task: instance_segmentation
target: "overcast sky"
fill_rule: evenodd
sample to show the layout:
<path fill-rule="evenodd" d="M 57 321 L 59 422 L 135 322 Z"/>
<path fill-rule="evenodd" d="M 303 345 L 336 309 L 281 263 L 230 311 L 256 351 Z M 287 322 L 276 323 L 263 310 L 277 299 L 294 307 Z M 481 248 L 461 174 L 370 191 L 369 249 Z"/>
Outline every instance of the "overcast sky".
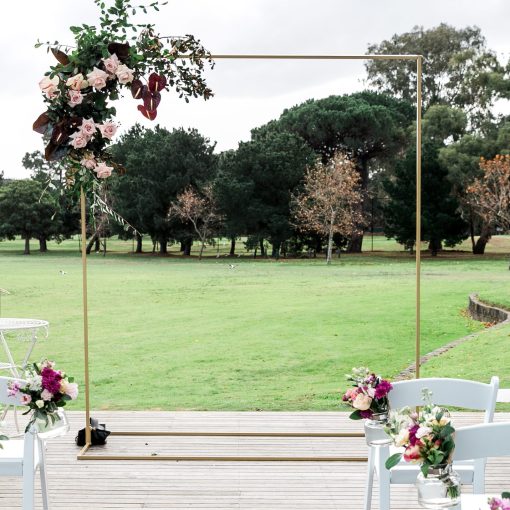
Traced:
<path fill-rule="evenodd" d="M 397 0 L 171 0 L 154 19 L 143 15 L 143 20 L 154 21 L 161 35 L 195 34 L 212 53 L 319 53 L 364 54 L 368 45 L 409 30 L 417 24 L 429 28 L 443 22 L 459 27 L 474 25 L 480 26 L 490 48 L 499 53 L 506 63 L 510 50 L 509 30 L 510 0 L 429 0 L 425 2 Z M 250 129 L 277 117 L 282 110 L 312 97 L 318 98 L 363 89 L 364 68 L 361 62 L 343 62 L 219 61 L 208 77 L 216 97 L 207 102 L 198 99 L 186 104 L 171 93 L 164 91 L 156 122 L 166 127 L 194 127 L 217 144 L 217 150 L 235 148 L 240 140 L 249 140 Z M 2 75 L 0 82 L 0 99 L 2 119 L 0 130 L 2 153 L 0 168 L 9 177 L 24 178 L 30 174 L 20 165 L 24 152 L 43 149 L 42 137 L 31 130 L 34 119 L 45 110 L 38 83 L 54 59 L 43 49 L 33 48 L 37 39 L 74 43 L 68 26 L 84 23 L 97 24 L 98 13 L 92 0 L 25 0 L 2 3 L 0 22 L 0 67 Z M 118 105 L 118 121 L 125 130 L 137 121 L 149 127 L 156 125 L 143 118 L 136 108 L 138 103 L 126 96 Z M 501 108 L 510 111 L 505 103 Z"/>

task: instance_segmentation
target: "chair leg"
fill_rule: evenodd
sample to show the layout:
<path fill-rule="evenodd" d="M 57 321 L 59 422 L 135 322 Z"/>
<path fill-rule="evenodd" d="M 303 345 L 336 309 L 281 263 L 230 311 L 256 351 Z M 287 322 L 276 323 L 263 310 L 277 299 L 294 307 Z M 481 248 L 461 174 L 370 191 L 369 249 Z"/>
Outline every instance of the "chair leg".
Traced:
<path fill-rule="evenodd" d="M 485 459 L 476 459 L 474 462 L 473 488 L 473 494 L 485 494 Z"/>
<path fill-rule="evenodd" d="M 368 451 L 367 481 L 366 484 L 365 493 L 364 510 L 371 510 L 372 492 L 373 488 L 374 474 L 374 448 L 369 446 Z"/>
<path fill-rule="evenodd" d="M 378 462 L 377 469 L 379 480 L 379 510 L 390 510 L 390 471 L 386 468 L 384 464 L 384 460 L 386 457 L 382 455 L 378 455 Z"/>
<path fill-rule="evenodd" d="M 27 469 L 23 474 L 23 496 L 22 510 L 34 510 L 34 469 Z"/>
<path fill-rule="evenodd" d="M 49 502 L 48 491 L 47 476 L 45 460 L 45 445 L 43 441 L 39 441 L 39 457 L 40 461 L 39 465 L 40 477 L 41 488 L 43 504 L 43 510 L 49 510 Z"/>

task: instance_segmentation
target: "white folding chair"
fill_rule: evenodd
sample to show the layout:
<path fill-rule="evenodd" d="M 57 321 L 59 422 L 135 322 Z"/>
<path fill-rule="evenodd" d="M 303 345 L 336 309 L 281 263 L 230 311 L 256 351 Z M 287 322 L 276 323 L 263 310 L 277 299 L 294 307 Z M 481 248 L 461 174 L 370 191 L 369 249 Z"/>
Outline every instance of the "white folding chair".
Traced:
<path fill-rule="evenodd" d="M 499 377 L 494 376 L 489 384 L 466 380 L 442 378 L 428 378 L 397 382 L 393 383 L 393 389 L 389 394 L 390 409 L 397 409 L 407 406 L 413 407 L 423 405 L 422 392 L 426 388 L 433 393 L 432 400 L 436 405 L 458 407 L 472 410 L 485 411 L 483 423 L 490 423 L 493 419 L 499 385 Z M 419 471 L 419 466 L 402 462 L 390 470 L 385 469 L 385 461 L 393 452 L 393 448 L 388 445 L 378 446 L 369 446 L 367 483 L 365 495 L 365 510 L 370 510 L 371 506 L 374 476 L 377 475 L 379 482 L 379 510 L 390 510 L 390 492 L 391 484 L 414 484 Z M 471 457 L 468 461 L 461 464 L 455 465 L 455 469 L 461 476 L 461 483 L 466 484 L 473 484 L 473 493 L 484 493 L 485 477 L 485 459 Z M 365 427 L 368 444 L 371 439 L 371 431 Z"/>
<path fill-rule="evenodd" d="M 0 476 L 5 476 L 22 477 L 23 481 L 23 495 L 22 510 L 34 510 L 34 485 L 37 468 L 39 469 L 41 485 L 43 505 L 44 510 L 49 510 L 47 487 L 45 459 L 45 448 L 44 441 L 38 437 L 36 428 L 32 426 L 29 432 L 25 433 L 24 439 L 16 440 L 8 440 L 2 443 L 3 448 L 0 451 Z M 19 380 L 14 378 L 0 377 L 0 404 L 8 405 L 23 406 L 19 395 L 16 397 L 8 397 L 8 386 L 9 382 Z"/>

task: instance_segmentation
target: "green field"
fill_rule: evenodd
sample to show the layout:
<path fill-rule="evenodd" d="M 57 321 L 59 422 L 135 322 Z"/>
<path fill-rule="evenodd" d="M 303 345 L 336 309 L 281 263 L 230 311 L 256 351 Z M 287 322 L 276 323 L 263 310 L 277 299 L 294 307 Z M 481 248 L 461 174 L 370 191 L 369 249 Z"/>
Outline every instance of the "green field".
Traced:
<path fill-rule="evenodd" d="M 414 259 L 404 252 L 392 252 L 398 245 L 377 236 L 378 251 L 357 256 L 341 256 L 328 268 L 322 260 L 227 259 L 215 257 L 213 248 L 205 260 L 126 254 L 132 244 L 116 241 L 108 245 L 119 252 L 89 256 L 89 290 L 91 358 L 92 407 L 108 409 L 148 409 L 271 410 L 338 409 L 339 391 L 345 387 L 344 375 L 355 365 L 365 364 L 390 378 L 414 360 Z M 44 254 L 21 255 L 22 242 L 0 242 L 0 286 L 12 293 L 1 298 L 1 316 L 44 318 L 51 322 L 50 337 L 38 345 L 34 358 L 47 355 L 83 381 L 81 285 L 81 262 L 76 241 L 67 241 Z M 423 353 L 464 335 L 483 328 L 464 316 L 468 293 L 475 292 L 492 301 L 510 304 L 510 273 L 504 253 L 510 251 L 509 238 L 496 238 L 487 256 L 475 258 L 469 254 L 452 252 L 423 260 L 422 305 Z M 508 346 L 508 331 L 500 330 L 497 343 L 483 340 L 487 333 L 426 366 L 423 374 L 459 375 L 487 380 L 492 373 L 498 373 L 510 388 L 510 375 L 502 346 Z M 19 355 L 24 346 L 11 339 Z M 84 407 L 81 398 L 73 407 Z"/>

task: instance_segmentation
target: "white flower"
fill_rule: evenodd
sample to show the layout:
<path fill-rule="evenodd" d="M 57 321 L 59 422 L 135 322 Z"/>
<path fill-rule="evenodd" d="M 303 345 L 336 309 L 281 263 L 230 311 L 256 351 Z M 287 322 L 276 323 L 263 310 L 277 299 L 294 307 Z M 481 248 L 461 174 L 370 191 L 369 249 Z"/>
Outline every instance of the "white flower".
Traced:
<path fill-rule="evenodd" d="M 44 406 L 45 405 L 43 400 L 37 400 L 36 403 L 35 403 L 38 408 L 43 408 Z"/>
<path fill-rule="evenodd" d="M 432 433 L 432 428 L 425 426 L 420 426 L 416 433 L 416 438 L 418 438 L 419 439 Z"/>
<path fill-rule="evenodd" d="M 42 377 L 38 375 L 33 376 L 27 380 L 29 388 L 32 391 L 40 391 L 42 388 Z"/>
<path fill-rule="evenodd" d="M 120 65 L 119 65 L 115 73 L 118 79 L 121 84 L 126 84 L 132 82 L 134 77 L 133 75 L 133 71 L 123 64 L 122 64 Z"/>
<path fill-rule="evenodd" d="M 407 429 L 402 429 L 397 435 L 394 439 L 395 446 L 400 447 L 404 446 L 409 440 L 409 430 Z"/>

